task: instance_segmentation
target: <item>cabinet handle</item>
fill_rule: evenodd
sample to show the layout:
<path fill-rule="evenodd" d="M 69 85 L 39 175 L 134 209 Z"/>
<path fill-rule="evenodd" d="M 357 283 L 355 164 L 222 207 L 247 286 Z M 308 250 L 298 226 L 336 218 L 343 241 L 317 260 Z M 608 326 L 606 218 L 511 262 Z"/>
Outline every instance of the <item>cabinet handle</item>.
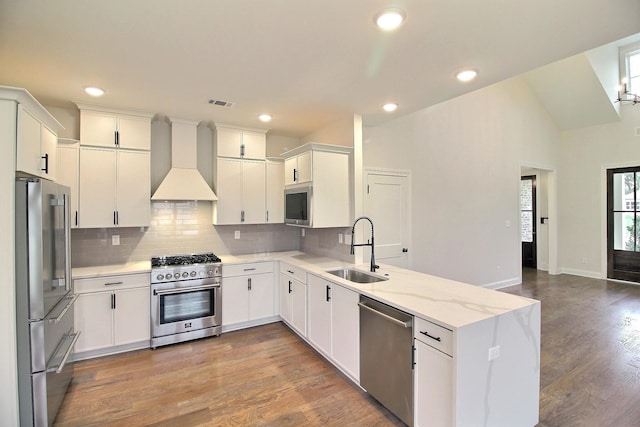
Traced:
<path fill-rule="evenodd" d="M 116 130 L 115 133 L 115 145 L 118 146 L 119 146 L 119 131 Z"/>
<path fill-rule="evenodd" d="M 48 153 L 45 153 L 45 155 L 41 157 L 45 162 L 44 168 L 40 169 L 43 171 L 47 174 L 49 173 L 49 157 Z"/>
<path fill-rule="evenodd" d="M 117 295 L 113 294 L 111 296 L 111 308 L 114 309 L 116 308 L 116 296 Z"/>
<path fill-rule="evenodd" d="M 243 144 L 241 144 L 240 149 L 240 157 L 244 157 L 245 155 L 245 145 Z"/>
<path fill-rule="evenodd" d="M 243 209 L 241 212 L 241 222 L 244 222 L 245 220 L 245 213 Z"/>
<path fill-rule="evenodd" d="M 243 271 L 254 271 L 257 269 L 255 268 L 244 268 Z"/>
<path fill-rule="evenodd" d="M 416 364 L 415 357 L 416 346 L 412 346 L 412 360 L 411 362 L 412 366 L 412 370 L 413 370 Z"/>
<path fill-rule="evenodd" d="M 117 223 L 116 215 L 116 211 L 113 211 L 113 224 L 116 225 Z"/>
<path fill-rule="evenodd" d="M 419 332 L 427 337 L 439 342 L 441 342 L 441 337 L 438 337 L 430 335 L 427 331 L 421 331 Z"/>
<path fill-rule="evenodd" d="M 266 214 L 266 222 L 269 222 L 269 212 L 267 209 Z"/>
<path fill-rule="evenodd" d="M 294 168 L 293 171 L 293 182 L 296 182 L 297 180 L 297 169 Z"/>
<path fill-rule="evenodd" d="M 293 274 L 294 274 L 294 271 L 288 270 L 287 271 L 288 273 Z"/>
<path fill-rule="evenodd" d="M 250 278 L 248 278 L 248 290 L 250 291 L 252 288 L 252 279 Z"/>
<path fill-rule="evenodd" d="M 289 286 L 288 289 L 288 293 L 292 293 L 292 282 L 290 281 L 288 282 Z"/>
<path fill-rule="evenodd" d="M 328 285 L 326 285 L 326 301 L 329 302 L 331 298 L 330 293 L 331 287 Z"/>
<path fill-rule="evenodd" d="M 124 283 L 121 281 L 117 281 L 119 282 L 109 282 L 104 284 L 104 286 L 112 286 L 117 285 L 121 285 Z"/>
<path fill-rule="evenodd" d="M 78 212 L 76 209 L 75 214 L 75 225 L 78 226 Z"/>

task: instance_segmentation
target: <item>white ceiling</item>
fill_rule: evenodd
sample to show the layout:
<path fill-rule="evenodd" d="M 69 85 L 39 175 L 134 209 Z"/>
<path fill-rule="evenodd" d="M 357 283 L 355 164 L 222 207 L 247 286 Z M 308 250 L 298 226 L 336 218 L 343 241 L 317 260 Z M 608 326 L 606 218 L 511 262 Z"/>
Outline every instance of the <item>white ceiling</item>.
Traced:
<path fill-rule="evenodd" d="M 78 0 L 0 0 L 0 84 L 26 88 L 47 106 L 69 106 L 78 101 L 138 109 L 186 119 L 221 122 L 253 127 L 267 127 L 280 135 L 303 136 L 352 113 L 361 114 L 366 125 L 377 124 L 559 60 L 640 32 L 640 0 L 193 0 L 120 0 L 100 1 Z M 380 33 L 373 24 L 374 14 L 391 5 L 405 10 L 407 22 L 394 33 Z M 480 75 L 473 83 L 461 84 L 454 79 L 455 72 L 466 67 L 476 68 Z M 85 85 L 101 86 L 108 93 L 97 101 L 81 91 Z M 381 112 L 382 103 L 396 101 L 401 107 L 392 115 Z M 275 118 L 268 126 L 257 121 L 258 113 L 269 112 Z M 233 108 L 209 106 L 210 98 L 233 102 Z"/>

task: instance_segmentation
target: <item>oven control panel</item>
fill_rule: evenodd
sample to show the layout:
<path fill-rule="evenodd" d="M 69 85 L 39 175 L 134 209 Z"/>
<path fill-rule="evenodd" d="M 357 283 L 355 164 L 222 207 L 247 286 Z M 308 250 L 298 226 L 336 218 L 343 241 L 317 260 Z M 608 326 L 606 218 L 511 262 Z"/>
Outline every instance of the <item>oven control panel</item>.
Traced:
<path fill-rule="evenodd" d="M 221 276 L 221 264 L 208 264 L 203 265 L 170 266 L 151 269 L 151 283 L 163 283 L 180 281 L 191 280 Z"/>

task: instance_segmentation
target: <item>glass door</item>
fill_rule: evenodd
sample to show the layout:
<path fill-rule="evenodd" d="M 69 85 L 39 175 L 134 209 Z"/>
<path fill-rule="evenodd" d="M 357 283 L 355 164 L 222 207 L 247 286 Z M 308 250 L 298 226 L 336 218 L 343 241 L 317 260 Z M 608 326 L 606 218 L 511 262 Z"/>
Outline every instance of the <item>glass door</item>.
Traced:
<path fill-rule="evenodd" d="M 522 253 L 522 267 L 537 268 L 536 224 L 536 178 L 534 174 L 533 176 L 525 176 L 521 177 L 520 194 L 521 216 L 521 231 Z"/>
<path fill-rule="evenodd" d="M 607 171 L 608 225 L 608 254 L 607 277 L 610 278 L 640 282 L 640 196 L 638 192 L 640 188 L 640 167 L 630 167 L 632 168 L 611 169 Z"/>

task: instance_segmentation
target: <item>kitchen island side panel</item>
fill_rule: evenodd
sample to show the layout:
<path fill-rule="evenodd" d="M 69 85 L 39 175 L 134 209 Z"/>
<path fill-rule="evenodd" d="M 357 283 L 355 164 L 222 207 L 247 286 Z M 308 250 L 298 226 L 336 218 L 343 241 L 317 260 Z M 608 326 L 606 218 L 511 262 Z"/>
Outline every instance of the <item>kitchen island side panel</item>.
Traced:
<path fill-rule="evenodd" d="M 456 332 L 455 349 L 455 391 L 457 395 L 455 414 L 455 426 L 530 427 L 535 426 L 539 419 L 540 365 L 540 339 L 541 303 L 537 303 L 459 328 Z"/>

